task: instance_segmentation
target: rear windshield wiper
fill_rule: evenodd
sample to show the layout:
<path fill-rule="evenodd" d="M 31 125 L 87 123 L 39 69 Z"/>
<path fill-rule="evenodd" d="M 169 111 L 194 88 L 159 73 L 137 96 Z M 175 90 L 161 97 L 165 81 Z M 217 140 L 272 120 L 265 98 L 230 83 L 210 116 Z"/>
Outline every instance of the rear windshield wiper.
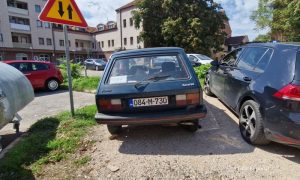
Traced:
<path fill-rule="evenodd" d="M 157 82 L 158 81 L 166 79 L 170 77 L 170 75 L 165 75 L 163 76 L 155 76 L 145 79 L 141 81 L 136 84 L 135 83 L 135 88 L 139 89 L 139 88 L 147 86 L 150 82 L 151 81 Z"/>

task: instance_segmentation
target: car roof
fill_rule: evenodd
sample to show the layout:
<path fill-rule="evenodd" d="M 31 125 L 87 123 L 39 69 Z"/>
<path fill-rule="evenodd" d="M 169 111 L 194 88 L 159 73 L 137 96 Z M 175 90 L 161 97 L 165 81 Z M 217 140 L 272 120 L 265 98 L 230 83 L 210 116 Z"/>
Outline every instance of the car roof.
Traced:
<path fill-rule="evenodd" d="M 299 49 L 300 47 L 300 43 L 284 42 L 286 43 L 249 43 L 246 45 L 245 45 L 246 47 L 257 46 L 267 47 L 274 48 L 284 48 Z"/>
<path fill-rule="evenodd" d="M 1 61 L 8 64 L 13 63 L 24 63 L 22 62 L 31 63 L 38 63 L 47 64 L 51 64 L 51 62 L 40 61 L 32 60 L 4 60 L 6 61 Z"/>
<path fill-rule="evenodd" d="M 159 47 L 155 48 L 147 48 L 135 50 L 129 50 L 125 51 L 117 52 L 112 55 L 112 58 L 124 56 L 138 55 L 145 54 L 150 54 L 161 53 L 176 52 L 180 52 L 185 51 L 181 48 L 175 47 Z"/>

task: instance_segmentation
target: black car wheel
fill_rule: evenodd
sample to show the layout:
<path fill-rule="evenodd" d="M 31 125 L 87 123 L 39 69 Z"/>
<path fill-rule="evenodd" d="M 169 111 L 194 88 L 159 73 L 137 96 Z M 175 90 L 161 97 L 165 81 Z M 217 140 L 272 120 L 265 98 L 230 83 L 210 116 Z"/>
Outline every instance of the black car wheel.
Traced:
<path fill-rule="evenodd" d="M 245 102 L 242 106 L 240 110 L 239 125 L 240 131 L 243 138 L 245 140 L 249 143 L 257 145 L 261 145 L 268 144 L 270 141 L 266 139 L 264 132 L 263 121 L 263 119 L 259 109 L 260 105 L 256 102 L 252 100 L 250 100 Z"/>
<path fill-rule="evenodd" d="M 213 96 L 214 95 L 211 91 L 210 86 L 209 82 L 210 84 L 210 77 L 208 73 L 205 78 L 204 85 L 204 90 L 205 94 L 209 96 Z"/>
<path fill-rule="evenodd" d="M 122 126 L 111 125 L 107 125 L 107 128 L 110 134 L 115 135 L 116 135 L 120 134 L 122 130 Z"/>

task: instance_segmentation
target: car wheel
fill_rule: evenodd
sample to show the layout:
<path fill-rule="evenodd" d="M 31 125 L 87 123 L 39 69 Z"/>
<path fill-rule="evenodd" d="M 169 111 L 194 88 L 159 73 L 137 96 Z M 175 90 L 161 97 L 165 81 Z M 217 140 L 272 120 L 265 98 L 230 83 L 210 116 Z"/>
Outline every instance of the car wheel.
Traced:
<path fill-rule="evenodd" d="M 210 77 L 208 73 L 205 78 L 204 85 L 204 90 L 205 94 L 209 96 L 213 96 L 214 95 L 211 91 L 210 86 L 209 82 L 210 84 Z"/>
<path fill-rule="evenodd" d="M 107 128 L 110 134 L 115 135 L 120 134 L 122 130 L 122 126 L 111 125 L 107 125 Z"/>
<path fill-rule="evenodd" d="M 97 71 L 99 71 L 99 66 L 96 66 L 95 69 Z"/>
<path fill-rule="evenodd" d="M 46 88 L 50 91 L 56 91 L 59 87 L 59 82 L 55 79 L 51 79 L 49 80 L 48 80 L 46 84 Z"/>
<path fill-rule="evenodd" d="M 244 140 L 251 144 L 258 145 L 264 145 L 269 143 L 270 142 L 265 136 L 264 132 L 263 119 L 261 113 L 259 109 L 260 105 L 256 102 L 252 100 L 250 100 L 245 102 L 242 106 L 240 110 L 239 125 L 240 131 L 242 136 Z"/>

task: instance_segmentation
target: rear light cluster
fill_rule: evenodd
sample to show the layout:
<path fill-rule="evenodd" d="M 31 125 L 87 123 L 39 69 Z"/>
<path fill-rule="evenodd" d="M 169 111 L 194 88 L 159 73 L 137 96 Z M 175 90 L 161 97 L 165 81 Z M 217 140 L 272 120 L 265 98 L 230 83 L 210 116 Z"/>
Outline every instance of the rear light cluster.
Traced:
<path fill-rule="evenodd" d="M 117 111 L 122 110 L 122 106 L 121 99 L 99 99 L 98 102 L 99 107 L 100 105 L 100 109 L 104 110 Z"/>
<path fill-rule="evenodd" d="M 300 101 L 300 86 L 297 86 L 295 85 L 290 84 L 286 86 L 274 94 L 274 97 L 284 100 L 287 100 Z"/>
<path fill-rule="evenodd" d="M 192 94 L 188 94 L 176 95 L 176 105 L 179 106 L 195 105 L 201 104 L 200 103 L 200 94 L 198 93 L 190 93 Z"/>

